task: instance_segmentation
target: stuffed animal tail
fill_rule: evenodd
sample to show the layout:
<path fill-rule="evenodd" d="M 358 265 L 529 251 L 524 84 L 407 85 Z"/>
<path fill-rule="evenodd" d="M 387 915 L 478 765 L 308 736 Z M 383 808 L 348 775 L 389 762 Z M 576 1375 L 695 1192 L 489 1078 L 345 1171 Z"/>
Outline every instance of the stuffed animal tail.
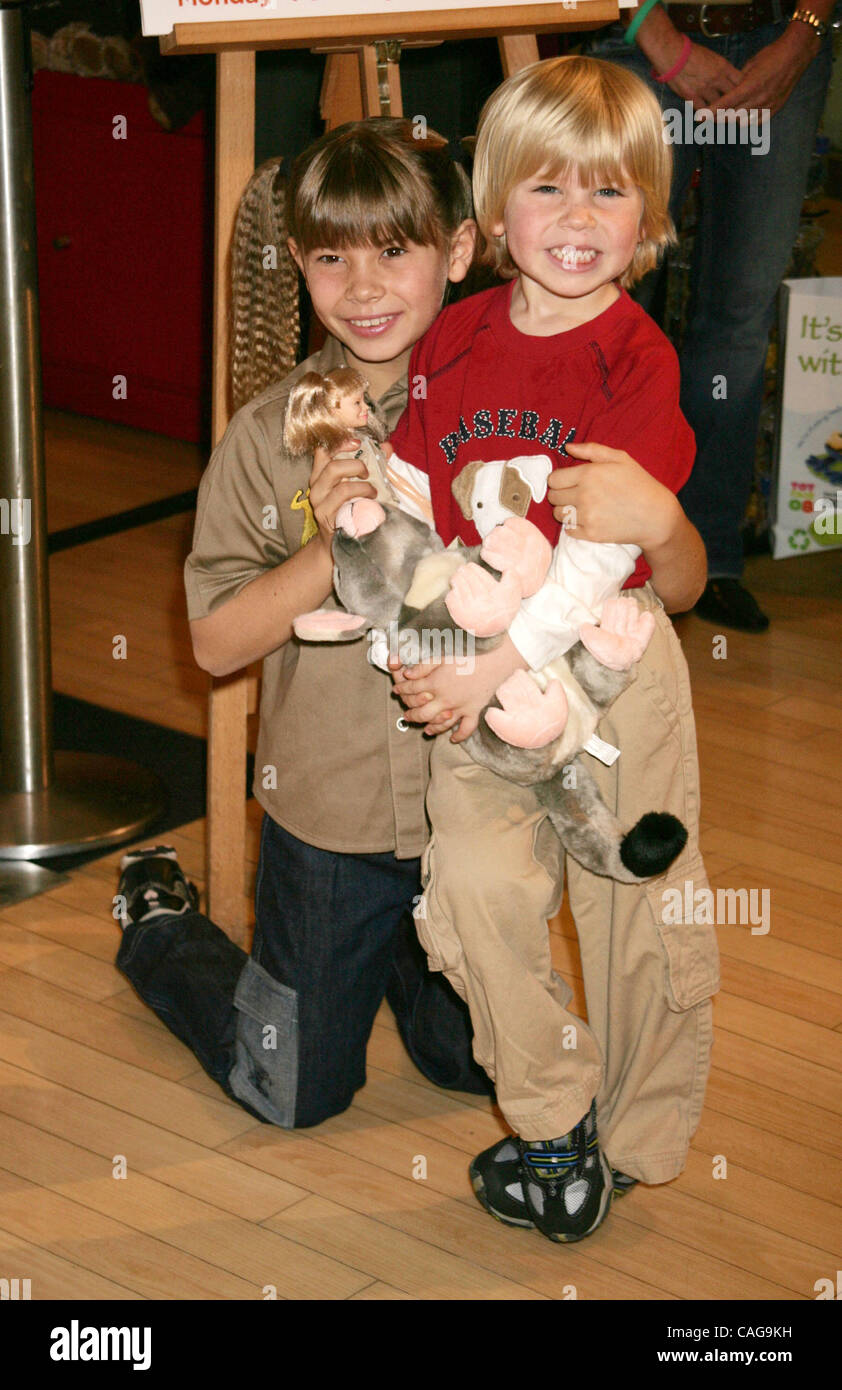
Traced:
<path fill-rule="evenodd" d="M 574 759 L 550 780 L 536 786 L 537 797 L 547 808 L 550 819 L 568 853 L 591 872 L 627 883 L 638 883 L 665 872 L 687 842 L 687 831 L 680 821 L 669 813 L 647 813 L 627 834 L 606 806 L 593 778 L 579 759 Z"/>

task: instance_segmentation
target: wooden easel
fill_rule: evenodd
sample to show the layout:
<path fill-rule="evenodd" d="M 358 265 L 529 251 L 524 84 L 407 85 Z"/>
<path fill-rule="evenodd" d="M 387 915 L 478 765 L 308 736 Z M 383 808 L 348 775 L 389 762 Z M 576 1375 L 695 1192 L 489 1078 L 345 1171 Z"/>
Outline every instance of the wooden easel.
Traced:
<path fill-rule="evenodd" d="M 176 25 L 172 34 L 161 39 L 162 53 L 217 52 L 216 105 L 213 377 L 212 382 L 212 440 L 219 441 L 229 420 L 229 254 L 239 201 L 254 168 L 255 52 L 259 49 L 305 47 L 328 53 L 320 108 L 328 130 L 346 121 L 379 114 L 403 115 L 398 63 L 401 46 L 426 45 L 448 39 L 497 35 L 505 77 L 539 59 L 536 33 L 599 27 L 618 18 L 617 0 L 584 0 L 576 9 L 544 4 L 415 13 L 334 18 L 274 19 Z M 244 891 L 245 819 L 244 781 L 249 697 L 256 684 L 246 671 L 211 681 L 208 729 L 207 856 L 208 914 L 237 941 L 243 941 L 248 909 Z M 379 38 L 387 21 L 392 38 Z"/>

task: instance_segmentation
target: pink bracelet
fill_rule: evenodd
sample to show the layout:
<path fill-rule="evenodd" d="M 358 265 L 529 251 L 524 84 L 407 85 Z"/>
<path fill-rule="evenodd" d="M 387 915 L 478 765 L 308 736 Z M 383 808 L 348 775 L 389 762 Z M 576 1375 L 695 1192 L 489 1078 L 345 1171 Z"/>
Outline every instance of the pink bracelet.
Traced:
<path fill-rule="evenodd" d="M 692 47 L 692 43 L 689 35 L 685 34 L 683 38 L 683 46 L 678 60 L 673 67 L 663 74 L 659 75 L 655 73 L 653 69 L 650 69 L 650 73 L 653 79 L 660 83 L 669 83 L 684 68 L 689 60 Z"/>

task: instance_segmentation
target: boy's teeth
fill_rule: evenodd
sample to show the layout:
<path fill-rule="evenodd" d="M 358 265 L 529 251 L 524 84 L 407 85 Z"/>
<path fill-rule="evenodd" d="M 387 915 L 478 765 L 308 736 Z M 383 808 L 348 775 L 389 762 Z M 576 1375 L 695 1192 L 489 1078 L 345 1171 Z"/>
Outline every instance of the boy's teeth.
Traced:
<path fill-rule="evenodd" d="M 595 257 L 597 253 L 594 249 L 578 248 L 568 245 L 560 248 L 554 248 L 552 254 L 563 262 L 569 264 L 583 264 L 590 263 Z"/>

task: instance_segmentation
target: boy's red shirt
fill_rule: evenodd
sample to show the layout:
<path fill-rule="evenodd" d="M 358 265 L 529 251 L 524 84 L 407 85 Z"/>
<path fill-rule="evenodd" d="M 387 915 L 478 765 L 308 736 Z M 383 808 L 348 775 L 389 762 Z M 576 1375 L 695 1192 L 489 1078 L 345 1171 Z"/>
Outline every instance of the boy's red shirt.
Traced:
<path fill-rule="evenodd" d="M 436 529 L 447 544 L 455 537 L 474 546 L 481 541 L 473 522 L 464 518 L 451 492 L 452 481 L 468 462 L 506 460 L 528 454 L 548 454 L 555 469 L 578 463 L 564 452 L 567 442 L 592 442 L 623 450 L 675 494 L 690 476 L 695 450 L 694 435 L 679 409 L 679 367 L 674 348 L 648 315 L 623 290 L 613 305 L 588 323 L 552 337 L 528 337 L 513 327 L 508 312 L 514 282 L 469 298 L 444 310 L 413 350 L 409 371 L 409 403 L 390 440 L 399 456 L 428 474 Z M 555 544 L 560 530 L 547 499 L 532 502 L 526 516 Z M 642 586 L 652 573 L 642 555 L 625 588 Z"/>

